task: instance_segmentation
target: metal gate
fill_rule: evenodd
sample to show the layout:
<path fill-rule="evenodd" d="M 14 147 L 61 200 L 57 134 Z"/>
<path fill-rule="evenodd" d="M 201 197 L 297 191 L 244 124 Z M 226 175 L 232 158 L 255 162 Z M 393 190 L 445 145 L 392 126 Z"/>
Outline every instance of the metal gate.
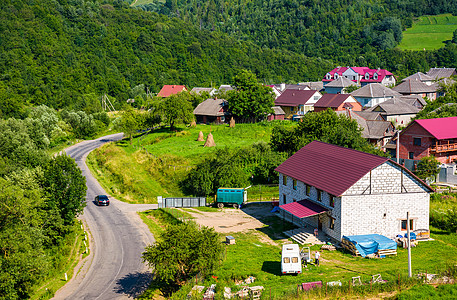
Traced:
<path fill-rule="evenodd" d="M 183 207 L 195 207 L 206 206 L 206 197 L 192 197 L 170 198 L 166 198 L 162 199 L 162 197 L 158 197 L 158 208 L 162 208 Z"/>

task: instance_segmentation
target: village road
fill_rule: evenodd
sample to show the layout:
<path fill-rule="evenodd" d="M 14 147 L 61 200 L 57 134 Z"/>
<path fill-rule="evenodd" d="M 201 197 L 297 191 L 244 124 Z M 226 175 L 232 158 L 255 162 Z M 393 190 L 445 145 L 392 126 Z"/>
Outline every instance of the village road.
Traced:
<path fill-rule="evenodd" d="M 97 194 L 107 194 L 91 174 L 85 163 L 85 159 L 90 152 L 108 142 L 122 139 L 122 133 L 100 138 L 96 140 L 82 142 L 65 150 L 68 155 L 75 159 L 87 181 L 87 193 L 86 197 L 87 205 L 81 218 L 90 232 L 90 245 L 91 255 L 78 266 L 71 281 L 55 294 L 55 299 L 89 299 L 93 300 L 116 299 L 125 299 L 138 296 L 147 286 L 151 279 L 151 275 L 146 266 L 141 260 L 141 255 L 146 246 L 154 242 L 154 238 L 136 212 L 154 208 L 158 205 L 127 204 L 110 197 L 110 206 L 96 206 L 93 201 Z"/>

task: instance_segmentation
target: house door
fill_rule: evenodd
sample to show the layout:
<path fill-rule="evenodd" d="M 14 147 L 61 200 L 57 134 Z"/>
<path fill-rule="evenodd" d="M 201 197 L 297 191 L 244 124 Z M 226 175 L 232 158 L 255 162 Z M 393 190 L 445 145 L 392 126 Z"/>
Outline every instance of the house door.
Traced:
<path fill-rule="evenodd" d="M 322 224 L 321 217 L 322 216 L 318 215 L 318 229 L 321 230 L 322 230 Z"/>

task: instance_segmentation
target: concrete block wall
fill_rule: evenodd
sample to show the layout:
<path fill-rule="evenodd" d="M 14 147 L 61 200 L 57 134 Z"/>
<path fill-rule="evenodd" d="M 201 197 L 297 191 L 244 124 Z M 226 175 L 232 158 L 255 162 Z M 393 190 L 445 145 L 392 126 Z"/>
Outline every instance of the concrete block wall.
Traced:
<path fill-rule="evenodd" d="M 346 196 L 342 196 L 341 221 L 342 219 L 340 240 L 342 235 L 379 234 L 392 238 L 401 233 L 405 233 L 401 228 L 401 220 L 406 219 L 407 212 L 410 211 L 410 218 L 413 219 L 413 229 L 429 229 L 429 193 L 422 193 L 362 195 Z"/>

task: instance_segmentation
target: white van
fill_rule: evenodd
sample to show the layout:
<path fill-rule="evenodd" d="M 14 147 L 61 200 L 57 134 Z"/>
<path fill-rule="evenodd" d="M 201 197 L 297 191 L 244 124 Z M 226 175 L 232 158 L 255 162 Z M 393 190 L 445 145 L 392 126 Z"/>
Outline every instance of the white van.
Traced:
<path fill-rule="evenodd" d="M 299 275 L 302 271 L 302 267 L 301 262 L 299 245 L 297 244 L 285 244 L 282 248 L 281 272 L 283 274 L 294 274 Z"/>

